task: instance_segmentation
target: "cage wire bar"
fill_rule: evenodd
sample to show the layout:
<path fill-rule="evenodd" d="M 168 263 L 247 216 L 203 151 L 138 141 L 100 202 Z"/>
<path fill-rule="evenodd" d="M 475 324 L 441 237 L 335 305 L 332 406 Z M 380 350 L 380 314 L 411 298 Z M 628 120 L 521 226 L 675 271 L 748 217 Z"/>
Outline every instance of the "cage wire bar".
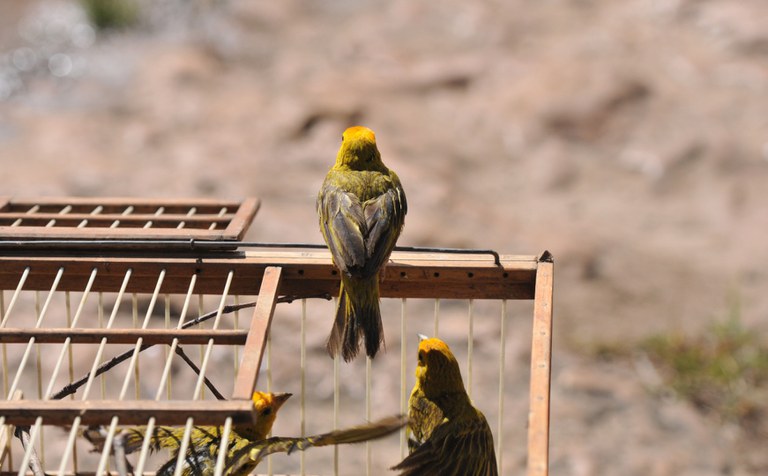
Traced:
<path fill-rule="evenodd" d="M 191 425 L 223 425 L 226 434 L 236 424 L 253 420 L 251 397 L 261 370 L 266 371 L 271 384 L 271 351 L 262 370 L 262 358 L 270 340 L 270 330 L 277 303 L 300 300 L 300 434 L 305 437 L 307 356 L 305 352 L 308 298 L 329 298 L 338 294 L 339 277 L 327 251 L 304 247 L 280 251 L 222 246 L 216 240 L 239 240 L 258 209 L 258 199 L 237 202 L 100 199 L 11 200 L 0 197 L 0 239 L 47 240 L 73 239 L 83 241 L 70 251 L 36 246 L 3 246 L 0 250 L 0 342 L 2 346 L 3 394 L 0 403 L 0 474 L 27 474 L 27 462 L 39 460 L 59 474 L 105 474 L 109 469 L 109 453 L 119 425 L 184 425 L 186 429 L 181 446 L 188 445 Z M 553 276 L 552 256 L 547 252 L 537 256 L 485 256 L 481 253 L 394 252 L 381 280 L 381 297 L 400 299 L 400 410 L 407 411 L 406 371 L 411 360 L 407 344 L 408 298 L 434 299 L 434 336 L 438 336 L 441 299 L 467 299 L 467 390 L 472 393 L 472 363 L 476 300 L 501 300 L 497 451 L 498 465 L 503 474 L 505 346 L 508 300 L 533 300 L 527 475 L 547 476 L 548 466 Z M 235 356 L 231 399 L 204 401 L 208 366 L 213 345 L 233 347 Z M 183 343 L 200 345 L 200 363 L 193 394 L 182 400 L 162 400 L 171 396 L 171 363 Z M 66 359 L 69 381 L 74 380 L 72 346 L 84 344 L 98 345 L 79 397 L 52 391 Z M 37 399 L 17 390 L 33 348 L 52 343 L 63 344 L 44 393 L 39 356 L 31 378 L 37 378 Z M 105 373 L 97 374 L 108 347 L 119 345 L 132 345 L 118 400 L 105 400 Z M 144 349 L 157 343 L 166 346 L 160 381 L 152 400 L 139 400 L 139 356 Z M 109 425 L 97 470 L 79 467 L 77 448 L 78 425 Z M 127 249 L 88 249 L 86 236 L 100 241 L 145 239 L 166 241 L 181 236 L 210 241 L 213 246 L 193 250 L 127 243 Z M 44 459 L 43 426 L 70 426 L 63 452 Z M 36 322 L 20 324 L 14 317 L 20 294 L 34 292 Z M 53 295 L 66 295 L 66 326 L 44 325 Z M 13 426 L 31 426 L 22 462 L 12 460 Z M 98 327 L 78 327 L 83 307 L 93 294 L 97 295 Z M 340 361 L 333 360 L 333 427 L 339 426 Z M 7 345 L 27 345 L 12 381 L 9 377 Z M 130 328 L 114 328 L 115 318 L 128 295 L 134 323 Z M 371 360 L 365 359 L 365 418 L 370 420 L 372 401 Z M 163 328 L 150 328 L 146 325 L 159 300 L 165 299 Z M 143 440 L 135 472 L 146 472 L 149 437 Z M 138 294 L 151 296 L 143 322 L 138 321 Z M 239 312 L 253 306 L 249 329 L 239 328 Z M 216 311 L 206 312 L 203 296 L 219 296 Z M 117 296 L 105 325 L 104 294 Z M 233 328 L 220 327 L 222 312 L 234 315 Z M 188 318 L 194 294 L 198 295 L 198 317 Z M 69 304 L 71 292 L 82 293 L 73 315 Z M 171 297 L 183 298 L 181 312 L 171 312 Z M 371 474 L 371 445 L 365 445 L 366 474 Z M 91 399 L 91 389 L 99 376 L 101 400 Z M 334 447 L 333 474 L 339 474 L 339 451 Z M 125 399 L 131 382 L 135 386 L 137 400 Z M 400 438 L 400 457 L 406 453 L 405 431 Z M 223 474 L 223 458 L 219 458 L 214 473 Z M 255 301 L 241 302 L 240 296 L 259 296 Z M 211 328 L 198 321 L 215 318 Z M 307 474 L 302 452 L 300 474 Z M 234 299 L 234 305 L 225 305 L 228 295 Z M 258 468 L 272 474 L 271 465 Z M 170 319 L 179 315 L 174 327 Z"/>

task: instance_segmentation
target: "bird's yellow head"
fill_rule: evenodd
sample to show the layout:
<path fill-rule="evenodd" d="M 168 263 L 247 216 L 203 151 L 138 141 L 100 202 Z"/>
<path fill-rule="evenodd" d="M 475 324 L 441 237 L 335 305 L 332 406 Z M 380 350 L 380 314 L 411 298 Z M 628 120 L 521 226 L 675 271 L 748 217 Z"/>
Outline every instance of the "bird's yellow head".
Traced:
<path fill-rule="evenodd" d="M 459 391 L 464 392 L 464 388 L 458 362 L 446 343 L 437 338 L 427 338 L 420 341 L 418 352 L 418 362 L 416 370 L 416 377 L 426 396 L 431 399 L 445 393 L 455 392 Z"/>
<path fill-rule="evenodd" d="M 292 395 L 291 393 L 278 393 L 258 392 L 253 393 L 252 399 L 257 415 L 256 422 L 254 426 L 255 433 L 259 435 L 263 438 L 270 432 L 278 411 L 280 408 Z"/>
<path fill-rule="evenodd" d="M 346 129 L 342 135 L 342 142 L 336 160 L 336 167 L 348 168 L 352 170 L 381 170 L 385 168 L 381 160 L 381 156 L 377 148 L 375 134 L 371 129 L 361 126 L 354 126 Z"/>

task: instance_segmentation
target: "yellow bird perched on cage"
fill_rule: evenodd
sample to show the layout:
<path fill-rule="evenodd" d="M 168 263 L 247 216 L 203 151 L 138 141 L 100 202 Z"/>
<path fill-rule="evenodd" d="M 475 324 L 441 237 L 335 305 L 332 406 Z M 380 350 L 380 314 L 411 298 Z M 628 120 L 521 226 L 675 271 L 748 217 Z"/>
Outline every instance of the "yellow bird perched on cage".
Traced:
<path fill-rule="evenodd" d="M 409 440 L 410 455 L 392 469 L 401 470 L 401 476 L 430 475 L 451 475 L 494 476 L 498 474 L 492 433 L 483 413 L 473 406 L 465 390 L 458 363 L 447 344 L 439 339 L 422 337 L 419 345 L 415 384 L 409 400 L 409 430 L 412 436 Z"/>
<path fill-rule="evenodd" d="M 375 422 L 314 436 L 295 438 L 278 437 L 266 438 L 270 433 L 278 411 L 291 395 L 290 393 L 276 393 L 254 392 L 253 398 L 256 420 L 253 425 L 234 425 L 229 435 L 226 456 L 222 475 L 230 476 L 244 476 L 250 473 L 267 455 L 282 452 L 290 453 L 296 450 L 302 451 L 311 447 L 362 442 L 382 437 L 398 430 L 407 424 L 407 419 L 400 416 L 386 418 Z M 216 465 L 224 429 L 218 426 L 193 426 L 187 451 L 183 461 L 182 476 L 213 476 Z M 150 441 L 150 450 L 155 451 L 161 448 L 171 449 L 172 457 L 155 473 L 159 476 L 172 476 L 175 471 L 185 427 L 173 427 L 159 426 L 154 428 Z M 122 446 L 124 454 L 129 454 L 141 449 L 146 432 L 146 427 L 124 428 L 114 440 Z M 102 451 L 105 439 L 105 431 L 91 428 L 82 433 L 94 446 L 94 451 Z"/>
<path fill-rule="evenodd" d="M 327 350 L 332 357 L 341 354 L 346 362 L 357 356 L 360 340 L 364 338 L 367 356 L 374 357 L 384 340 L 379 303 L 379 274 L 384 267 L 402 230 L 407 209 L 406 198 L 398 176 L 383 164 L 373 130 L 358 125 L 345 130 L 335 164 L 328 173 L 318 194 L 317 205 L 321 232 L 330 250 L 334 263 L 341 272 L 341 284 L 334 325 L 327 343 Z"/>

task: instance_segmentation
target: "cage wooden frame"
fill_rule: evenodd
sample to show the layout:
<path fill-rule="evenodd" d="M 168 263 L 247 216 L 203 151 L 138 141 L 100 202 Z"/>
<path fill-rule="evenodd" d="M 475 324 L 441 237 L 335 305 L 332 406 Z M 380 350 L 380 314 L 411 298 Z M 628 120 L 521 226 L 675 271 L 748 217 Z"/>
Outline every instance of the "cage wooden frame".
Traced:
<path fill-rule="evenodd" d="M 22 198 L 0 197 L 0 240 L 92 239 L 123 240 L 130 239 L 149 240 L 188 239 L 227 241 L 236 241 L 242 239 L 259 208 L 260 202 L 255 198 L 248 198 L 241 201 L 205 199 L 91 198 Z"/>
<path fill-rule="evenodd" d="M 119 415 L 121 424 L 144 424 L 150 416 L 164 424 L 183 424 L 191 414 L 196 424 L 221 424 L 227 417 L 230 424 L 253 419 L 253 410 L 249 398 L 256 385 L 267 336 L 278 301 L 336 295 L 338 291 L 339 277 L 327 251 L 208 251 L 163 253 L 148 251 L 112 251 L 108 253 L 91 251 L 27 250 L 4 250 L 0 260 L 0 290 L 15 290 L 19 285 L 19 277 L 24 275 L 24 290 L 49 290 L 55 281 L 57 290 L 81 292 L 87 286 L 94 291 L 116 291 L 129 269 L 132 277 L 125 287 L 126 293 L 185 293 L 187 285 L 185 279 L 192 275 L 196 277 L 196 293 L 220 294 L 226 290 L 233 295 L 258 295 L 249 330 L 188 329 L 179 331 L 150 329 L 82 330 L 39 328 L 0 328 L 0 342 L 76 342 L 135 342 L 140 337 L 144 342 L 167 343 L 175 338 L 178 342 L 193 343 L 213 341 L 226 345 L 245 345 L 231 400 L 218 402 L 174 401 L 132 401 L 14 400 L 12 394 L 0 403 L 1 425 L 31 425 L 41 416 L 45 424 L 67 425 L 77 416 L 81 423 L 94 422 L 108 423 L 112 416 Z M 407 298 L 533 300 L 527 475 L 546 476 L 549 471 L 549 426 L 552 328 L 553 260 L 547 252 L 540 256 L 501 256 L 498 265 L 489 257 L 468 254 L 395 252 L 385 270 L 381 286 L 382 297 Z M 161 272 L 165 278 L 159 286 L 156 278 Z M 227 281 L 227 275 L 236 275 L 237 279 Z M 0 444 L 0 456 L 6 446 Z"/>

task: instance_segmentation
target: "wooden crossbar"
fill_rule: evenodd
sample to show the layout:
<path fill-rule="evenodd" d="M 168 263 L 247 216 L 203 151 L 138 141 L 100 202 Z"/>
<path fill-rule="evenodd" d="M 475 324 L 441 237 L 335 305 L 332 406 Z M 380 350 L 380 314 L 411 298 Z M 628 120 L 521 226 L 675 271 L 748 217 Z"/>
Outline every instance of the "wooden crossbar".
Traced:
<path fill-rule="evenodd" d="M 33 337 L 36 343 L 62 343 L 69 339 L 72 344 L 100 344 L 103 338 L 112 344 L 135 344 L 137 340 L 141 338 L 144 344 L 171 344 L 175 338 L 181 344 L 204 344 L 212 339 L 217 345 L 244 345 L 248 334 L 246 330 L 235 330 L 223 329 L 219 330 L 197 329 L 180 330 L 176 329 L 95 329 L 73 328 L 0 328 L 0 343 L 26 343 Z"/>
<path fill-rule="evenodd" d="M 281 295 L 301 297 L 335 296 L 339 289 L 339 276 L 328 251 L 250 251 L 243 253 L 221 253 L 158 255 L 115 254 L 108 257 L 93 253 L 69 253 L 65 256 L 51 252 L 40 252 L 33 255 L 7 252 L 0 259 L 0 289 L 15 289 L 21 275 L 28 266 L 30 270 L 24 289 L 48 290 L 58 269 L 65 268 L 58 289 L 64 291 L 82 291 L 94 268 L 98 272 L 92 291 L 110 291 L 118 289 L 127 271 L 133 270 L 126 292 L 148 293 L 153 291 L 158 274 L 165 269 L 166 276 L 161 289 L 161 293 L 185 293 L 191 275 L 197 274 L 196 291 L 208 294 L 221 294 L 228 271 L 233 270 L 236 278 L 232 284 L 231 293 L 242 295 L 258 295 L 266 267 L 273 266 L 282 268 Z M 533 299 L 537 260 L 536 256 L 501 256 L 501 267 L 487 257 L 468 255 L 398 252 L 392 254 L 380 285 L 381 297 L 412 298 L 480 299 Z"/>
<path fill-rule="evenodd" d="M 139 400 L 64 400 L 22 400 L 10 401 L 0 400 L 0 415 L 4 415 L 6 423 L 14 425 L 32 425 L 38 417 L 42 417 L 45 424 L 66 426 L 71 424 L 75 417 L 81 417 L 81 424 L 92 424 L 103 423 L 116 416 L 122 425 L 144 425 L 150 417 L 154 417 L 158 424 L 177 425 L 184 424 L 189 417 L 193 417 L 196 424 L 220 424 L 228 417 L 233 417 L 233 423 L 242 424 L 253 422 L 256 416 L 251 400 L 212 401 L 172 400 L 159 401 Z"/>

